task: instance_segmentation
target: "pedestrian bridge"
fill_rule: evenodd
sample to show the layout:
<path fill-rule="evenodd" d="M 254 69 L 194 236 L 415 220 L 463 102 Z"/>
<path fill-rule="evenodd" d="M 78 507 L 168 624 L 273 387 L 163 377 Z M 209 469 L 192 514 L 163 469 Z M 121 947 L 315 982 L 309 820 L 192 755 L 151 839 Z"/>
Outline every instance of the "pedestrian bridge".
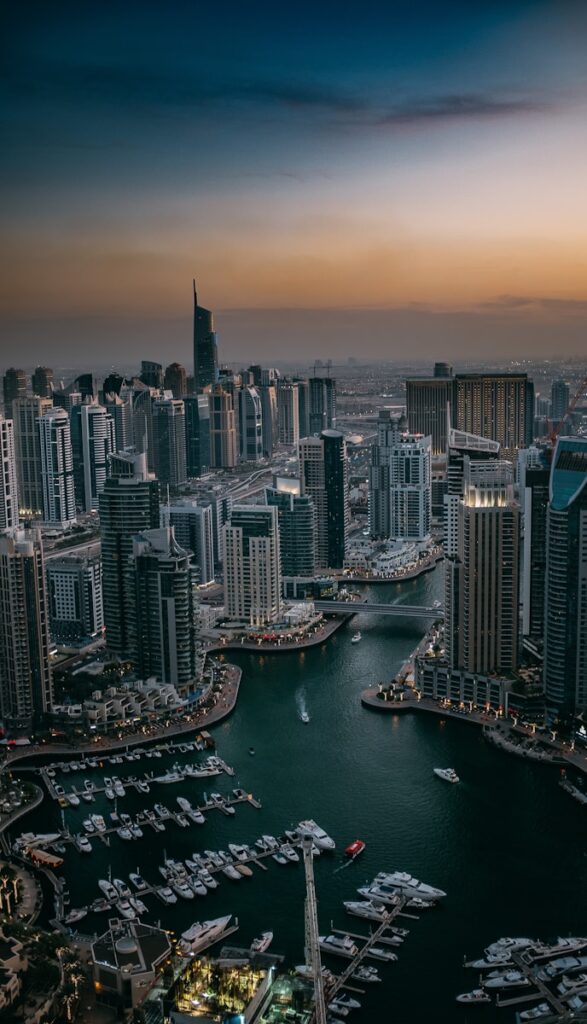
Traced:
<path fill-rule="evenodd" d="M 403 604 L 394 604 L 382 602 L 355 602 L 331 600 L 314 600 L 315 610 L 324 613 L 354 614 L 359 613 L 369 613 L 381 615 L 389 615 L 399 617 L 444 619 L 444 612 L 442 607 L 428 606 L 418 606 Z"/>

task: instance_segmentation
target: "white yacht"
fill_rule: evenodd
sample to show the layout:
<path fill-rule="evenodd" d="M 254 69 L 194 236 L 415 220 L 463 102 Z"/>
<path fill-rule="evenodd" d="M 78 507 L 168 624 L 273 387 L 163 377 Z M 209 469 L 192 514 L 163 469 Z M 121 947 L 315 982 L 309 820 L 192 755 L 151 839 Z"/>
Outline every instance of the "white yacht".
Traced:
<path fill-rule="evenodd" d="M 372 946 L 369 951 L 369 956 L 382 961 L 394 962 L 398 960 L 398 955 L 381 947 Z"/>
<path fill-rule="evenodd" d="M 484 982 L 484 986 L 489 989 L 501 989 L 515 987 L 530 986 L 530 979 L 519 971 L 510 971 L 505 973 L 496 973 L 494 977 L 490 975 Z"/>
<path fill-rule="evenodd" d="M 126 792 L 124 786 L 118 777 L 113 777 L 113 786 L 116 796 L 124 797 Z"/>
<path fill-rule="evenodd" d="M 185 814 L 181 813 L 177 813 L 175 817 L 175 821 L 180 827 L 185 828 L 189 827 L 189 821 Z"/>
<path fill-rule="evenodd" d="M 177 772 L 172 771 L 166 773 L 163 775 L 155 777 L 154 781 L 158 783 L 167 784 L 171 784 L 183 781 L 184 776 Z"/>
<path fill-rule="evenodd" d="M 72 807 L 76 807 L 80 806 L 80 799 L 76 793 L 72 792 L 66 796 L 69 803 Z"/>
<path fill-rule="evenodd" d="M 110 881 L 102 879 L 98 880 L 98 886 L 99 888 L 109 902 L 116 901 L 118 898 L 118 894 L 116 889 Z"/>
<path fill-rule="evenodd" d="M 224 875 L 232 880 L 240 880 L 242 876 L 236 869 L 232 864 L 227 864 L 221 869 Z"/>
<path fill-rule="evenodd" d="M 233 857 L 240 861 L 245 861 L 249 859 L 251 855 L 249 848 L 243 844 L 228 843 L 228 849 Z"/>
<path fill-rule="evenodd" d="M 358 888 L 358 893 L 362 896 L 369 900 L 380 902 L 390 906 L 397 906 L 401 899 L 405 897 L 406 893 L 400 893 L 397 888 L 379 884 L 372 883 L 371 885 Z M 436 902 L 430 898 L 424 899 L 417 897 L 411 897 L 406 905 L 410 909 L 426 910 L 434 906 Z"/>
<path fill-rule="evenodd" d="M 346 935 L 342 936 L 334 935 L 319 936 L 319 941 L 320 949 L 325 952 L 329 952 L 336 955 L 348 958 L 354 958 L 357 954 L 359 950 L 350 936 Z"/>
<path fill-rule="evenodd" d="M 433 771 L 435 775 L 441 779 L 450 783 L 455 784 L 460 781 L 459 777 L 454 769 L 450 768 L 442 769 L 444 768 L 434 768 Z"/>
<path fill-rule="evenodd" d="M 114 800 L 116 799 L 116 795 L 113 789 L 109 787 L 107 787 L 104 792 L 105 792 L 105 796 L 110 800 Z"/>
<path fill-rule="evenodd" d="M 552 1015 L 552 1009 L 548 1002 L 543 1002 L 532 1008 L 530 1008 L 519 1013 L 519 1020 L 524 1022 L 538 1019 Z"/>
<path fill-rule="evenodd" d="M 273 940 L 273 932 L 269 931 L 265 931 L 260 937 L 254 939 L 250 947 L 250 955 L 261 954 L 267 951 Z"/>
<path fill-rule="evenodd" d="M 113 886 L 117 891 L 120 896 L 126 899 L 131 895 L 130 889 L 123 880 L 116 878 L 115 877 L 112 881 Z"/>
<path fill-rule="evenodd" d="M 90 816 L 90 820 L 96 830 L 100 832 L 106 832 L 106 823 L 102 815 L 94 814 Z"/>
<path fill-rule="evenodd" d="M 300 719 L 303 723 L 308 724 L 310 721 L 310 717 L 308 712 L 304 710 L 300 712 Z"/>
<path fill-rule="evenodd" d="M 279 848 L 279 844 L 275 837 L 270 835 L 263 835 L 254 843 L 258 848 L 264 852 L 270 852 Z"/>
<path fill-rule="evenodd" d="M 202 896 L 206 896 L 208 891 L 207 888 L 201 880 L 197 876 L 193 875 L 188 879 L 188 884 L 192 889 L 195 895 Z"/>
<path fill-rule="evenodd" d="M 210 873 L 206 868 L 200 868 L 197 872 L 198 877 L 208 889 L 214 889 L 218 887 L 218 882 Z"/>
<path fill-rule="evenodd" d="M 352 636 L 351 641 L 352 644 L 356 644 L 360 642 L 362 638 L 362 635 L 360 631 L 358 631 Z"/>
<path fill-rule="evenodd" d="M 381 982 L 381 979 L 376 968 L 368 965 L 359 965 L 351 976 L 355 980 L 365 983 L 370 983 Z"/>
<path fill-rule="evenodd" d="M 84 853 L 92 853 L 92 846 L 90 842 L 87 837 L 83 835 L 79 835 L 76 839 L 75 843 L 79 852 Z"/>
<path fill-rule="evenodd" d="M 189 800 L 181 796 L 176 798 L 181 811 L 186 813 L 192 810 L 192 806 Z"/>
<path fill-rule="evenodd" d="M 370 920 L 381 922 L 384 920 L 388 912 L 384 904 L 369 900 L 367 901 L 345 901 L 343 905 L 348 913 L 352 915 Z"/>
<path fill-rule="evenodd" d="M 408 873 L 399 871 L 391 873 L 379 872 L 375 879 L 376 884 L 394 887 L 403 894 L 412 897 L 417 897 L 429 900 L 437 900 L 446 896 L 446 893 L 442 890 L 424 883 Z"/>
<path fill-rule="evenodd" d="M 200 810 L 193 808 L 186 812 L 187 816 L 194 824 L 203 825 L 206 820 L 204 816 Z"/>
<path fill-rule="evenodd" d="M 536 945 L 536 941 L 532 939 L 523 937 L 517 938 L 506 937 L 500 939 L 486 947 L 485 952 L 487 955 L 498 954 L 505 952 L 513 952 Z"/>
<path fill-rule="evenodd" d="M 163 886 L 155 889 L 154 891 L 165 904 L 169 905 L 177 903 L 177 897 L 176 895 L 169 886 Z"/>
<path fill-rule="evenodd" d="M 117 835 L 122 839 L 128 841 L 132 840 L 133 838 L 132 834 L 129 828 L 125 826 L 122 826 L 117 829 Z"/>
<path fill-rule="evenodd" d="M 122 899 L 117 904 L 117 909 L 124 919 L 131 919 L 136 917 L 136 912 L 127 899 Z"/>
<path fill-rule="evenodd" d="M 320 850 L 334 851 L 335 847 L 335 841 L 314 821 L 311 819 L 299 822 L 298 829 L 303 835 L 310 835 L 316 847 Z"/>
<path fill-rule="evenodd" d="M 463 993 L 456 997 L 457 1002 L 465 1004 L 477 1004 L 490 1003 L 491 1001 L 489 994 L 482 989 L 476 989 L 469 992 Z"/>
<path fill-rule="evenodd" d="M 511 954 L 507 952 L 505 952 L 498 954 L 489 954 L 484 957 L 471 962 L 466 965 L 479 970 L 495 968 L 501 966 L 508 966 L 511 962 Z"/>
<path fill-rule="evenodd" d="M 139 780 L 136 784 L 138 791 L 147 795 L 150 791 L 150 786 L 147 782 L 143 780 L 143 781 Z"/>
<path fill-rule="evenodd" d="M 194 898 L 194 892 L 186 882 L 178 878 L 170 879 L 171 887 L 177 895 L 185 899 L 189 899 L 190 900 Z"/>
<path fill-rule="evenodd" d="M 329 1005 L 329 1009 L 334 1009 L 343 1007 L 349 1010 L 357 1009 L 361 1009 L 361 1003 L 357 1000 L 346 994 L 341 992 L 335 998 Z"/>
<path fill-rule="evenodd" d="M 139 839 L 143 837 L 143 832 L 139 825 L 135 823 L 131 823 L 128 827 L 133 839 Z"/>
<path fill-rule="evenodd" d="M 298 853 L 292 846 L 288 844 L 284 844 L 281 848 L 281 852 L 287 859 L 289 861 L 293 863 L 299 862 L 300 858 Z"/>
<path fill-rule="evenodd" d="M 137 914 L 141 915 L 147 913 L 147 908 L 145 904 L 138 896 L 132 896 L 128 899 L 130 904 Z"/>
<path fill-rule="evenodd" d="M 233 915 L 226 915 L 226 916 L 208 921 L 194 923 L 189 929 L 182 933 L 180 945 L 185 952 L 191 955 L 195 954 L 219 941 L 222 937 L 227 929 Z"/>
<path fill-rule="evenodd" d="M 140 891 L 148 888 L 148 884 L 141 875 L 137 872 L 133 872 L 129 874 L 129 878 L 132 883 L 136 889 Z"/>

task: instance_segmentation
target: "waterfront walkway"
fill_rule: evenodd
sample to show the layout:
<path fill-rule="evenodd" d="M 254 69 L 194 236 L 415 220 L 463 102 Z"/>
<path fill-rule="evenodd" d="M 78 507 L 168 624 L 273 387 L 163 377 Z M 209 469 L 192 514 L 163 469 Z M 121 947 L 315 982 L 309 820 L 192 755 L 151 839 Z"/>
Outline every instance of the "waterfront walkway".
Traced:
<path fill-rule="evenodd" d="M 225 643 L 216 643 L 206 649 L 206 654 L 216 654 L 226 651 L 252 651 L 258 654 L 268 654 L 291 653 L 295 651 L 302 651 L 308 648 L 322 644 L 327 640 L 355 613 L 355 609 L 341 617 L 337 617 L 325 622 L 309 637 L 302 637 L 290 641 L 281 639 L 256 641 L 250 640 L 229 640 Z M 348 601 L 346 605 L 348 611 Z"/>

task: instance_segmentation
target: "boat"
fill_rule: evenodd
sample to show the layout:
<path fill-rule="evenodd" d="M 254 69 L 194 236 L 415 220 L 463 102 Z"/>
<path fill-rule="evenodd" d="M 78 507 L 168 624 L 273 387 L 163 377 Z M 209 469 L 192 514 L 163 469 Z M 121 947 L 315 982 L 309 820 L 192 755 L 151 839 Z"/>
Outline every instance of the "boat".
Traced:
<path fill-rule="evenodd" d="M 345 850 L 345 855 L 349 857 L 354 860 L 358 855 L 364 851 L 366 845 L 364 841 L 357 839 L 350 844 Z"/>
<path fill-rule="evenodd" d="M 498 954 L 505 951 L 510 953 L 536 945 L 536 941 L 532 939 L 523 937 L 517 938 L 506 937 L 500 939 L 486 947 L 485 952 L 486 955 Z"/>
<path fill-rule="evenodd" d="M 204 824 L 206 820 L 202 812 L 197 809 L 191 809 L 186 812 L 188 818 L 194 823 L 200 825 Z"/>
<path fill-rule="evenodd" d="M 85 790 L 88 792 L 93 792 L 95 788 L 94 784 L 93 782 L 89 780 L 85 780 L 84 785 Z"/>
<path fill-rule="evenodd" d="M 301 721 L 306 724 L 310 722 L 310 717 L 307 711 L 306 712 L 305 710 L 300 712 L 300 716 L 299 716 Z"/>
<path fill-rule="evenodd" d="M 261 954 L 267 951 L 273 940 L 273 932 L 269 931 L 265 931 L 260 937 L 254 939 L 250 947 L 250 955 Z"/>
<path fill-rule="evenodd" d="M 67 799 L 71 807 L 78 807 L 80 804 L 80 798 L 73 792 L 67 795 Z"/>
<path fill-rule="evenodd" d="M 135 896 L 131 896 L 129 899 L 130 904 L 137 914 L 141 915 L 147 913 L 147 908 L 143 901 L 139 897 Z"/>
<path fill-rule="evenodd" d="M 346 911 L 352 915 L 374 921 L 383 922 L 388 912 L 384 904 L 369 900 L 367 901 L 345 901 L 343 905 Z"/>
<path fill-rule="evenodd" d="M 256 840 L 255 844 L 262 852 L 270 852 L 279 848 L 279 844 L 275 837 L 270 835 L 264 835 L 260 837 L 260 839 Z"/>
<path fill-rule="evenodd" d="M 177 903 L 177 897 L 169 886 L 164 886 L 157 888 L 156 887 L 154 891 L 165 904 L 169 905 Z"/>
<path fill-rule="evenodd" d="M 148 884 L 138 872 L 133 872 L 129 874 L 129 878 L 132 883 L 136 889 L 140 891 L 148 888 Z"/>
<path fill-rule="evenodd" d="M 361 632 L 357 631 L 351 638 L 351 642 L 352 644 L 356 644 L 360 642 L 362 638 Z"/>
<path fill-rule="evenodd" d="M 245 861 L 249 859 L 251 855 L 251 853 L 248 847 L 242 844 L 237 844 L 229 843 L 228 848 L 232 856 L 236 858 L 239 861 Z"/>
<path fill-rule="evenodd" d="M 382 961 L 393 962 L 398 960 L 398 955 L 381 947 L 372 946 L 369 950 L 369 956 Z"/>
<path fill-rule="evenodd" d="M 218 887 L 218 882 L 210 873 L 206 868 L 200 868 L 197 872 L 197 876 L 203 883 L 206 887 L 210 889 L 214 889 Z"/>
<path fill-rule="evenodd" d="M 81 797 L 84 802 L 89 803 L 94 802 L 94 794 L 90 791 L 86 790 L 81 793 Z"/>
<path fill-rule="evenodd" d="M 223 936 L 227 929 L 232 918 L 232 914 L 208 921 L 194 923 L 189 929 L 182 933 L 180 943 L 183 950 L 188 954 L 193 955 L 205 949 L 219 941 Z"/>
<path fill-rule="evenodd" d="M 127 900 L 131 894 L 130 889 L 123 880 L 115 878 L 112 880 L 112 884 L 120 896 Z"/>
<path fill-rule="evenodd" d="M 446 893 L 440 889 L 422 882 L 407 872 L 396 871 L 391 873 L 379 872 L 375 879 L 375 884 L 390 886 L 395 888 L 403 894 L 418 898 L 437 900 L 445 897 Z"/>
<path fill-rule="evenodd" d="M 243 877 L 252 877 L 253 873 L 252 869 L 245 864 L 239 863 L 234 865 L 234 869 Z"/>
<path fill-rule="evenodd" d="M 178 825 L 183 828 L 189 827 L 189 821 L 187 817 L 183 813 L 179 813 L 175 816 L 175 820 Z"/>
<path fill-rule="evenodd" d="M 112 883 L 108 880 L 100 879 L 97 884 L 99 888 L 109 902 L 116 901 L 118 898 L 118 894 L 116 889 Z"/>
<path fill-rule="evenodd" d="M 129 841 L 133 839 L 132 833 L 129 828 L 125 826 L 121 826 L 116 830 L 119 837 L 124 840 Z"/>
<path fill-rule="evenodd" d="M 130 903 L 128 899 L 118 900 L 117 909 L 124 919 L 132 919 L 136 917 L 136 912 Z"/>
<path fill-rule="evenodd" d="M 248 751 L 249 755 L 254 756 L 255 754 L 256 753 L 254 748 L 252 747 L 250 747 Z"/>
<path fill-rule="evenodd" d="M 519 1013 L 519 1020 L 522 1022 L 539 1019 L 542 1017 L 550 1016 L 552 1014 L 552 1010 L 548 1002 L 543 1002 L 532 1008 L 530 1008 Z"/>
<path fill-rule="evenodd" d="M 227 864 L 221 869 L 224 875 L 232 880 L 241 880 L 242 875 L 237 871 L 235 865 Z"/>
<path fill-rule="evenodd" d="M 456 997 L 456 1001 L 463 1004 L 482 1004 L 490 1003 L 491 1001 L 489 994 L 482 989 L 474 989 L 472 991 L 460 994 Z"/>
<path fill-rule="evenodd" d="M 136 786 L 139 792 L 146 794 L 150 793 L 150 785 L 145 781 L 137 781 Z"/>
<path fill-rule="evenodd" d="M 143 837 L 143 832 L 141 828 L 135 823 L 131 823 L 128 827 L 133 839 L 139 839 Z"/>
<path fill-rule="evenodd" d="M 102 815 L 94 814 L 90 816 L 90 820 L 94 826 L 95 829 L 100 832 L 106 832 L 106 823 Z"/>
<path fill-rule="evenodd" d="M 361 1003 L 357 1000 L 346 994 L 341 992 L 335 998 L 329 1005 L 329 1009 L 335 1008 L 335 1006 L 347 1008 L 348 1010 L 359 1009 L 361 1008 Z"/>
<path fill-rule="evenodd" d="M 154 805 L 154 809 L 157 814 L 160 818 L 165 818 L 170 816 L 170 811 L 163 805 L 159 803 Z"/>
<path fill-rule="evenodd" d="M 64 923 L 68 925 L 75 923 L 81 920 L 87 916 L 88 910 L 85 906 L 84 907 L 71 910 L 64 919 Z"/>
<path fill-rule="evenodd" d="M 434 768 L 433 772 L 437 777 L 453 784 L 457 783 L 460 781 L 458 776 L 454 769 L 450 768 L 443 769 L 441 768 Z"/>
<path fill-rule="evenodd" d="M 500 989 L 530 985 L 530 979 L 519 971 L 511 971 L 504 973 L 497 972 L 494 976 L 490 976 L 485 979 L 484 984 L 485 988 Z"/>
<path fill-rule="evenodd" d="M 77 848 L 79 852 L 84 853 L 92 853 L 92 846 L 90 842 L 87 837 L 88 836 L 80 835 L 76 837 L 75 843 Z"/>
<path fill-rule="evenodd" d="M 187 883 L 192 889 L 195 895 L 202 896 L 206 896 L 208 891 L 206 887 L 203 883 L 197 876 L 193 875 L 188 879 Z"/>
<path fill-rule="evenodd" d="M 310 819 L 300 822 L 298 828 L 302 835 L 310 835 L 316 847 L 321 850 L 333 851 L 335 848 L 335 841 L 319 826 L 312 820 Z"/>
<path fill-rule="evenodd" d="M 218 852 L 206 849 L 204 851 L 204 855 L 211 864 L 216 868 L 221 868 L 225 863 L 224 859 Z"/>
<path fill-rule="evenodd" d="M 354 958 L 360 950 L 349 935 L 342 936 L 332 935 L 327 936 L 319 936 L 319 944 L 321 951 L 333 953 L 331 954 L 350 958 Z"/>
<path fill-rule="evenodd" d="M 177 895 L 185 899 L 189 899 L 190 900 L 194 898 L 194 892 L 186 882 L 179 878 L 174 878 L 169 880 L 173 890 Z"/>
<path fill-rule="evenodd" d="M 300 857 L 297 851 L 292 846 L 288 844 L 284 844 L 281 848 L 281 852 L 287 859 L 289 861 L 293 863 L 299 862 Z"/>
<path fill-rule="evenodd" d="M 218 793 L 212 793 L 210 797 L 213 803 L 227 815 L 235 815 L 235 808 L 227 803 L 225 798 L 220 794 Z"/>
<path fill-rule="evenodd" d="M 124 797 L 126 792 L 123 784 L 118 778 L 114 777 L 113 780 L 113 786 L 115 794 L 120 797 Z"/>
<path fill-rule="evenodd" d="M 90 909 L 93 913 L 97 913 L 104 912 L 110 909 L 110 903 L 105 899 L 97 899 L 90 905 Z"/>
<path fill-rule="evenodd" d="M 355 980 L 367 983 L 381 982 L 381 979 L 376 968 L 368 965 L 359 965 L 351 976 Z"/>
<path fill-rule="evenodd" d="M 312 968 L 307 966 L 305 963 L 301 965 L 296 965 L 294 968 L 296 975 L 312 980 L 313 978 Z M 321 972 L 325 983 L 334 981 L 334 977 L 331 971 L 322 965 Z"/>
<path fill-rule="evenodd" d="M 281 865 L 285 865 L 288 863 L 288 859 L 278 850 L 276 852 L 272 853 L 272 857 L 277 863 Z"/>
<path fill-rule="evenodd" d="M 511 954 L 505 952 L 501 954 L 489 954 L 484 957 L 468 963 L 467 962 L 466 966 L 479 970 L 495 968 L 501 966 L 508 966 L 511 962 Z"/>
<path fill-rule="evenodd" d="M 192 806 L 189 800 L 181 796 L 176 798 L 181 811 L 186 813 L 192 810 Z"/>
<path fill-rule="evenodd" d="M 183 775 L 175 771 L 170 771 L 161 776 L 155 777 L 153 781 L 163 784 L 171 784 L 183 781 L 184 777 Z"/>

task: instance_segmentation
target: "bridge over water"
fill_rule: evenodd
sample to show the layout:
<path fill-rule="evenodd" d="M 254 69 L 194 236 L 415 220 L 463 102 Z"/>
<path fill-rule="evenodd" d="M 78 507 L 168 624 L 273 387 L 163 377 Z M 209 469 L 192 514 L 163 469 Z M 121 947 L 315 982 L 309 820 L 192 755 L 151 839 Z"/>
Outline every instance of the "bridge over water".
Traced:
<path fill-rule="evenodd" d="M 317 611 L 324 613 L 345 614 L 368 613 L 400 617 L 439 619 L 444 619 L 444 612 L 441 607 L 429 606 L 418 606 L 403 604 L 394 604 L 383 602 L 355 602 L 331 600 L 315 600 L 314 604 Z"/>

